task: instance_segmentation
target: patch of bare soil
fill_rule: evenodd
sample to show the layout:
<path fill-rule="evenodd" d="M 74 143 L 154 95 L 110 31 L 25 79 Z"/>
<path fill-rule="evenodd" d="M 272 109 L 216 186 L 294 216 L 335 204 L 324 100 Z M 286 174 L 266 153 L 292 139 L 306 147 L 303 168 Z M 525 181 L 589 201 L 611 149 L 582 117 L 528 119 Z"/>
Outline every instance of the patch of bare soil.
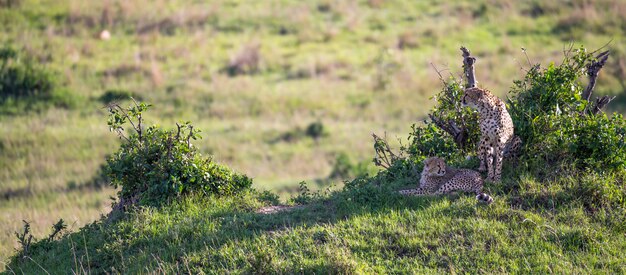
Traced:
<path fill-rule="evenodd" d="M 256 213 L 263 214 L 272 214 L 280 212 L 294 210 L 292 209 L 302 208 L 302 206 L 292 206 L 280 205 L 277 205 L 273 206 L 269 206 L 263 207 L 257 210 Z"/>

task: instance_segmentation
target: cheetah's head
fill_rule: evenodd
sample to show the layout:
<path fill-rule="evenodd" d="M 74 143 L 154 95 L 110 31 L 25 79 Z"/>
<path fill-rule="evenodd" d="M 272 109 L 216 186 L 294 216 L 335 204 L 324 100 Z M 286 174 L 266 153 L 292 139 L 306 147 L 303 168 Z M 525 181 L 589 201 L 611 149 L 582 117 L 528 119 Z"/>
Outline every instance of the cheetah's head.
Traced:
<path fill-rule="evenodd" d="M 474 88 L 469 88 L 465 89 L 464 94 L 462 98 L 462 106 L 471 108 L 476 109 L 483 103 L 487 100 L 486 91 L 479 88 L 473 87 Z"/>
<path fill-rule="evenodd" d="M 446 164 L 444 160 L 438 157 L 431 157 L 424 160 L 424 169 L 423 174 L 425 173 L 426 175 L 431 176 L 438 176 L 440 177 L 445 175 L 446 171 Z"/>

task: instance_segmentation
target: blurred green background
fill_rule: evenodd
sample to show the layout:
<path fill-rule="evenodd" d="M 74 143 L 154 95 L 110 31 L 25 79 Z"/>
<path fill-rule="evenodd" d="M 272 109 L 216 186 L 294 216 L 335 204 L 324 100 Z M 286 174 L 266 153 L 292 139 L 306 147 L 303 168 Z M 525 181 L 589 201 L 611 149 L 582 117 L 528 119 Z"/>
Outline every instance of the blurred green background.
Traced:
<path fill-rule="evenodd" d="M 204 153 L 254 178 L 256 189 L 277 191 L 283 199 L 298 191 L 299 182 L 305 180 L 318 189 L 341 185 L 342 180 L 364 172 L 374 173 L 371 133 L 385 134 L 395 147 L 406 141 L 412 123 L 421 123 L 434 101 L 430 98 L 441 88 L 438 72 L 444 77 L 461 77 L 460 46 L 465 45 L 479 59 L 475 69 L 479 83 L 504 99 L 513 80 L 522 78 L 531 64 L 559 62 L 566 48 L 584 45 L 591 51 L 606 45 L 612 54 L 599 79 L 595 95 L 621 95 L 626 89 L 626 0 L 523 1 L 503 0 L 454 1 L 366 0 L 167 1 L 163 0 L 101 1 L 0 0 L 0 42 L 51 75 L 54 81 L 53 94 L 32 104 L 28 98 L 3 99 L 0 109 L 0 261 L 5 261 L 17 244 L 14 234 L 26 220 L 32 223 L 34 236 L 44 236 L 58 219 L 65 219 L 73 231 L 107 213 L 114 191 L 98 176 L 106 155 L 114 152 L 121 142 L 107 129 L 107 102 L 116 101 L 128 106 L 130 97 L 153 104 L 147 122 L 170 126 L 179 121 L 192 121 L 205 137 L 195 143 Z M 610 111 L 625 112 L 626 96 L 619 96 L 609 107 Z"/>

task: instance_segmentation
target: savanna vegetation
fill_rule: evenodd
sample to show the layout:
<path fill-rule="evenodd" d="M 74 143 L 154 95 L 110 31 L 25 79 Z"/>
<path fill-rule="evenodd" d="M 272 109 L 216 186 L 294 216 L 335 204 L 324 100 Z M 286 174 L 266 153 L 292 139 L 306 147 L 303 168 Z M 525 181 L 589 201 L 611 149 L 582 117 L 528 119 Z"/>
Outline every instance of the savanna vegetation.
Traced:
<path fill-rule="evenodd" d="M 2 56 L 0 72 L 0 209 L 3 213 L 0 257 L 7 260 L 6 271 L 18 273 L 109 272 L 317 272 L 580 272 L 624 273 L 626 245 L 624 119 L 624 42 L 626 6 L 620 0 L 543 2 L 485 1 L 446 3 L 403 1 L 217 1 L 191 4 L 181 1 L 0 1 Z M 497 201 L 491 206 L 477 204 L 472 196 L 416 198 L 398 196 L 395 191 L 415 185 L 422 158 L 438 154 L 455 166 L 477 168 L 477 159 L 471 157 L 473 142 L 462 148 L 428 120 L 427 114 L 457 120 L 455 100 L 461 93 L 459 45 L 468 46 L 476 57 L 479 83 L 506 100 L 524 146 L 519 158 L 505 164 L 502 183 L 485 186 Z M 594 114 L 581 94 L 586 86 L 585 69 L 595 56 L 591 51 L 606 45 L 611 52 L 592 95 L 617 95 L 602 113 Z M 472 138 L 477 135 L 472 111 L 460 110 Z M 296 206 L 289 210 L 268 214 L 258 209 L 286 204 Z M 372 143 L 371 132 L 388 136 Z"/>

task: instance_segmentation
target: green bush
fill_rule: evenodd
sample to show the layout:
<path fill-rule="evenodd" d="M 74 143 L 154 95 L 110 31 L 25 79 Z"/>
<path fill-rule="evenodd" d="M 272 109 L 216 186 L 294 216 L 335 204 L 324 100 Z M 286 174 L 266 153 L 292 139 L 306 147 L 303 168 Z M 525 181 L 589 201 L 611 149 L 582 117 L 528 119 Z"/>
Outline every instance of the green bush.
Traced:
<path fill-rule="evenodd" d="M 478 120 L 478 113 L 471 109 L 462 106 L 462 98 L 464 94 L 464 89 L 462 83 L 459 81 L 452 78 L 446 81 L 442 80 L 443 89 L 434 97 L 437 102 L 431 111 L 430 116 L 443 121 L 448 121 L 460 127 L 466 127 L 466 132 L 462 133 L 467 136 L 464 143 L 458 145 L 461 152 L 466 153 L 475 151 L 480 137 L 480 132 Z"/>
<path fill-rule="evenodd" d="M 430 117 L 441 121 L 450 122 L 458 126 L 462 126 L 467 129 L 463 134 L 467 137 L 463 144 L 457 144 L 452 136 L 438 127 L 432 122 L 427 122 L 423 125 L 412 124 L 408 147 L 402 148 L 414 164 L 420 165 L 423 160 L 428 157 L 437 156 L 441 157 L 452 163 L 463 162 L 467 155 L 476 151 L 477 146 L 480 136 L 480 132 L 478 120 L 478 113 L 473 111 L 469 108 L 462 107 L 461 103 L 464 90 L 460 82 L 454 79 L 450 79 L 446 81 L 442 80 L 443 88 L 438 94 L 434 96 L 437 102 L 429 114 Z"/>
<path fill-rule="evenodd" d="M 139 205 L 158 206 L 173 199 L 187 194 L 196 193 L 207 195 L 229 195 L 250 187 L 252 183 L 251 179 L 244 175 L 236 173 L 224 166 L 217 164 L 210 158 L 203 157 L 190 142 L 200 138 L 199 131 L 194 129 L 189 122 L 178 124 L 176 129 L 166 130 L 156 125 L 143 129 L 143 114 L 150 106 L 136 101 L 134 105 L 125 109 L 116 104 L 109 107 L 110 114 L 108 124 L 111 130 L 116 132 L 125 141 L 119 150 L 108 158 L 105 170 L 108 177 L 114 187 L 121 187 L 119 194 L 121 206 L 132 205 Z M 131 125 L 133 132 L 127 136 L 123 127 L 127 124 Z"/>
<path fill-rule="evenodd" d="M 445 132 L 431 123 L 428 123 L 423 126 L 412 125 L 411 129 L 411 133 L 409 133 L 410 145 L 406 148 L 406 152 L 416 161 L 420 162 L 428 157 L 437 156 L 448 159 L 455 159 L 461 157 L 461 152 L 450 135 Z"/>
<path fill-rule="evenodd" d="M 595 60 L 592 53 L 587 52 L 583 47 L 566 53 L 564 60 L 560 65 L 551 64 L 543 70 L 537 65 L 530 69 L 523 80 L 514 81 L 507 107 L 515 126 L 515 132 L 523 141 L 521 160 L 542 165 L 565 161 L 587 167 L 592 167 L 602 170 L 612 170 L 626 168 L 626 124 L 622 116 L 617 114 L 608 117 L 605 113 L 593 114 L 588 111 L 590 103 L 581 96 L 585 86 L 580 79 L 585 76 L 588 65 Z M 435 97 L 437 103 L 430 113 L 430 117 L 443 121 L 450 121 L 467 129 L 467 141 L 464 145 L 456 143 L 453 137 L 430 121 L 420 126 L 413 124 L 409 139 L 409 145 L 402 149 L 413 163 L 420 163 L 425 157 L 436 156 L 442 157 L 452 164 L 466 163 L 465 157 L 475 151 L 480 134 L 477 113 L 460 106 L 461 98 L 463 92 L 460 83 L 454 80 L 444 81 L 444 89 Z"/>
<path fill-rule="evenodd" d="M 574 158 L 580 161 L 584 166 L 609 169 L 614 170 L 626 168 L 626 123 L 621 114 L 614 114 L 610 119 L 606 114 L 602 113 L 595 116 L 587 116 L 576 119 L 566 120 L 566 122 L 573 123 L 569 128 L 569 132 L 564 135 L 572 138 L 567 144 L 567 151 Z"/>
<path fill-rule="evenodd" d="M 325 132 L 323 123 L 319 121 L 317 121 L 309 124 L 306 129 L 305 133 L 307 136 L 316 140 L 324 136 Z"/>
<path fill-rule="evenodd" d="M 507 107 L 515 127 L 515 133 L 523 140 L 517 168 L 511 169 L 510 164 L 505 166 L 503 184 L 496 187 L 495 193 L 522 193 L 529 191 L 541 202 L 543 198 L 538 190 L 525 190 L 516 177 L 524 173 L 543 188 L 564 190 L 563 194 L 557 194 L 564 202 L 584 201 L 589 209 L 623 206 L 626 190 L 623 185 L 623 171 L 626 166 L 626 122 L 620 114 L 607 115 L 601 112 L 597 114 L 591 113 L 591 104 L 581 96 L 586 86 L 582 81 L 586 76 L 588 66 L 595 61 L 593 53 L 589 53 L 583 48 L 567 52 L 562 63 L 558 65 L 552 64 L 543 70 L 537 65 L 530 69 L 523 80 L 514 81 Z M 434 120 L 449 122 L 466 129 L 467 143 L 460 143 L 433 122 L 412 126 L 408 146 L 402 146 L 400 155 L 393 154 L 384 140 L 375 138 L 376 159 L 374 163 L 386 169 L 370 180 L 355 180 L 346 184 L 348 191 L 360 190 L 366 199 L 382 182 L 394 185 L 415 184 L 425 158 L 432 156 L 443 157 L 450 166 L 459 167 L 477 168 L 477 160 L 466 157 L 476 152 L 476 144 L 480 135 L 477 114 L 460 106 L 462 91 L 460 83 L 450 80 L 444 82 L 444 88 L 436 97 L 437 103 L 429 115 Z M 561 178 L 588 179 L 574 184 L 557 180 Z M 604 177 L 616 180 L 598 180 Z"/>
<path fill-rule="evenodd" d="M 0 104 L 4 107 L 2 112 L 17 113 L 23 110 L 41 110 L 51 106 L 70 108 L 77 106 L 77 98 L 66 89 L 59 88 L 55 80 L 56 76 L 53 72 L 38 64 L 32 57 L 14 49 L 10 46 L 6 45 L 0 49 Z"/>
<path fill-rule="evenodd" d="M 529 70 L 524 80 L 515 81 L 511 92 L 513 96 L 508 103 L 508 108 L 515 125 L 515 131 L 523 141 L 522 158 L 527 160 L 540 159 L 551 163 L 559 161 L 569 161 L 603 170 L 626 168 L 626 149 L 624 149 L 626 125 L 621 115 L 615 114 L 611 117 L 603 113 L 593 114 L 588 111 L 590 103 L 582 97 L 582 93 L 585 88 L 581 80 L 586 72 L 587 65 L 595 58 L 582 47 L 566 55 L 562 63 L 558 65 L 550 64 L 547 69 L 542 69 L 537 65 Z"/>

